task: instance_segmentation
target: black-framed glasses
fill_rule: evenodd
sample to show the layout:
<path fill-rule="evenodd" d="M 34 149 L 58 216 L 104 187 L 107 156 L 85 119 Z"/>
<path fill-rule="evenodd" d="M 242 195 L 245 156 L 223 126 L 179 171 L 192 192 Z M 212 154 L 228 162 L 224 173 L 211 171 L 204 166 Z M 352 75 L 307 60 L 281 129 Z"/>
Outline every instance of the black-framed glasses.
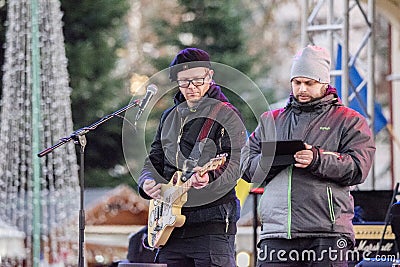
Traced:
<path fill-rule="evenodd" d="M 181 80 L 177 80 L 177 83 L 179 87 L 184 88 L 188 88 L 190 85 L 191 82 L 194 86 L 200 86 L 204 84 L 207 77 L 209 73 L 207 72 L 205 76 L 206 77 L 200 78 L 189 79 Z"/>

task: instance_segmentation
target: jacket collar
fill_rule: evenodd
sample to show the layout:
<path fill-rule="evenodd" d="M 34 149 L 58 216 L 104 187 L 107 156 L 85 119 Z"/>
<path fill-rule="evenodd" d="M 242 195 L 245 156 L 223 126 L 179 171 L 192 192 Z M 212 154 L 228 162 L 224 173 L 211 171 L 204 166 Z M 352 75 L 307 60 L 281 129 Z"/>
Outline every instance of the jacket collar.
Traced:
<path fill-rule="evenodd" d="M 204 108 L 208 106 L 216 104 L 216 100 L 223 102 L 228 102 L 228 101 L 227 97 L 223 94 L 221 88 L 217 85 L 213 83 L 210 87 L 209 89 L 199 102 L 197 104 L 195 107 L 191 107 L 189 108 L 183 95 L 180 91 L 178 91 L 174 98 L 175 105 L 177 106 L 177 110 L 181 113 L 183 117 L 186 117 L 188 114 L 195 113 L 199 110 L 204 110 Z"/>
<path fill-rule="evenodd" d="M 333 87 L 329 85 L 324 97 L 308 103 L 299 103 L 294 97 L 292 93 L 291 94 L 289 98 L 289 100 L 285 108 L 286 109 L 292 107 L 293 111 L 297 114 L 299 114 L 303 112 L 314 112 L 321 113 L 327 106 L 334 105 L 342 105 L 341 102 L 340 98 L 338 97 L 336 88 Z"/>
<path fill-rule="evenodd" d="M 220 87 L 214 83 L 213 82 L 210 86 L 209 90 L 206 92 L 204 97 L 208 97 L 211 98 L 224 102 L 228 102 L 228 100 L 226 96 L 223 93 Z M 180 104 L 184 102 L 186 102 L 186 100 L 181 92 L 178 90 L 174 97 L 174 103 L 176 104 Z"/>

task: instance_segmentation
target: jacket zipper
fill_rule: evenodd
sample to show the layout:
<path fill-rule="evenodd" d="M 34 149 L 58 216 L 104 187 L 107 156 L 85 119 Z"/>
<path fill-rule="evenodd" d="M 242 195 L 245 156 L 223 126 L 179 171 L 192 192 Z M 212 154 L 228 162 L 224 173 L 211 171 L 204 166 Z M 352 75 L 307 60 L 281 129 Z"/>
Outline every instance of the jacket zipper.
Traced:
<path fill-rule="evenodd" d="M 181 139 L 183 135 L 183 129 L 185 125 L 187 118 L 187 116 L 184 120 L 181 116 L 180 121 L 180 127 L 179 132 L 177 138 L 177 149 L 175 157 L 175 163 L 177 168 L 179 169 L 179 163 L 178 158 L 179 160 L 179 155 Z M 185 167 L 183 166 L 182 168 L 184 169 Z"/>
<path fill-rule="evenodd" d="M 228 207 L 227 209 L 226 204 L 224 204 L 222 205 L 225 212 L 225 233 L 229 232 L 228 231 L 229 225 L 229 217 L 230 213 Z"/>
<path fill-rule="evenodd" d="M 308 136 L 309 132 L 310 134 L 311 129 L 314 129 L 315 123 L 312 122 L 316 121 L 321 119 L 319 118 L 323 115 L 326 115 L 323 113 L 321 114 L 320 114 L 315 118 L 311 121 L 309 126 L 304 133 L 304 140 L 302 141 L 305 141 L 307 136 Z"/>
<path fill-rule="evenodd" d="M 327 187 L 328 204 L 330 219 L 333 224 L 334 224 L 336 220 L 334 211 L 333 198 L 332 190 L 330 186 Z"/>
<path fill-rule="evenodd" d="M 222 150 L 222 139 L 224 136 L 225 129 L 223 127 L 221 130 L 221 138 L 219 140 L 219 145 L 221 152 Z"/>
<path fill-rule="evenodd" d="M 290 165 L 289 168 L 288 173 L 289 171 L 288 180 L 288 193 L 287 191 L 288 199 L 288 204 L 287 202 L 288 210 L 287 227 L 287 238 L 289 239 L 293 238 L 291 236 L 291 216 L 292 218 L 291 209 L 291 195 L 292 179 L 293 169 L 293 165 Z"/>

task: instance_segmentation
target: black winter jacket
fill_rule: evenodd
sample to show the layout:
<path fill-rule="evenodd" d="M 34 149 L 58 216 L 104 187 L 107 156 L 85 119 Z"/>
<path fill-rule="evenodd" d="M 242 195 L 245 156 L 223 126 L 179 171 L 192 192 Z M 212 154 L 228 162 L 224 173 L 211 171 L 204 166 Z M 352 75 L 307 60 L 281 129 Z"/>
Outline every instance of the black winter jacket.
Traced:
<path fill-rule="evenodd" d="M 210 234 L 227 233 L 232 234 L 236 233 L 236 222 L 239 217 L 240 206 L 234 188 L 240 175 L 239 167 L 240 163 L 240 152 L 246 140 L 245 129 L 239 112 L 228 100 L 217 85 L 212 85 L 197 107 L 189 109 L 183 96 L 179 91 L 174 98 L 175 105 L 163 113 L 149 153 L 139 178 L 139 192 L 143 198 L 150 198 L 141 188 L 145 179 L 154 179 L 159 183 L 168 183 L 176 171 L 186 171 L 189 178 L 192 167 L 202 166 L 210 160 L 220 154 L 227 153 L 227 161 L 217 170 L 209 171 L 210 183 L 205 187 L 199 190 L 192 188 L 188 191 L 188 200 L 182 209 L 182 214 L 186 216 L 185 224 L 181 227 L 174 229 L 171 237 L 185 237 L 201 235 L 206 233 Z M 204 130 L 203 126 L 207 119 L 217 106 L 220 108 L 208 132 L 207 138 L 199 139 L 199 133 Z"/>
<path fill-rule="evenodd" d="M 258 126 L 248 140 L 248 145 L 242 151 L 242 165 L 244 173 L 243 178 L 253 182 L 264 182 L 265 186 L 259 205 L 259 213 L 262 225 L 260 239 L 271 238 L 282 238 L 346 236 L 354 241 L 352 222 L 354 212 L 353 201 L 350 191 L 350 186 L 359 184 L 365 181 L 373 161 L 375 150 L 375 144 L 369 127 L 364 117 L 355 111 L 342 105 L 336 94 L 336 89 L 329 87 L 327 95 L 323 98 L 307 104 L 300 104 L 291 96 L 289 103 L 285 108 L 279 109 L 262 114 Z M 298 168 L 293 165 L 287 166 L 268 166 L 261 153 L 261 143 L 266 141 L 300 139 L 313 146 L 314 158 L 313 162 L 305 169 Z"/>

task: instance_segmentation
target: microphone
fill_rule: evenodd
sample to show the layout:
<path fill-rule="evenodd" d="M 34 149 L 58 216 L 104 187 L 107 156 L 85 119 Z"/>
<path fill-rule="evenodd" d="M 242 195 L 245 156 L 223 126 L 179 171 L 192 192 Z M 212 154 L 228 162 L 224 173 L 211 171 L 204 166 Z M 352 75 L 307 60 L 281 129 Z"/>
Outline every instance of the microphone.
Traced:
<path fill-rule="evenodd" d="M 139 109 L 136 116 L 135 121 L 136 122 L 138 121 L 144 110 L 148 104 L 153 95 L 156 94 L 158 89 L 156 85 L 154 84 L 149 84 L 146 89 L 146 93 L 139 106 Z"/>

